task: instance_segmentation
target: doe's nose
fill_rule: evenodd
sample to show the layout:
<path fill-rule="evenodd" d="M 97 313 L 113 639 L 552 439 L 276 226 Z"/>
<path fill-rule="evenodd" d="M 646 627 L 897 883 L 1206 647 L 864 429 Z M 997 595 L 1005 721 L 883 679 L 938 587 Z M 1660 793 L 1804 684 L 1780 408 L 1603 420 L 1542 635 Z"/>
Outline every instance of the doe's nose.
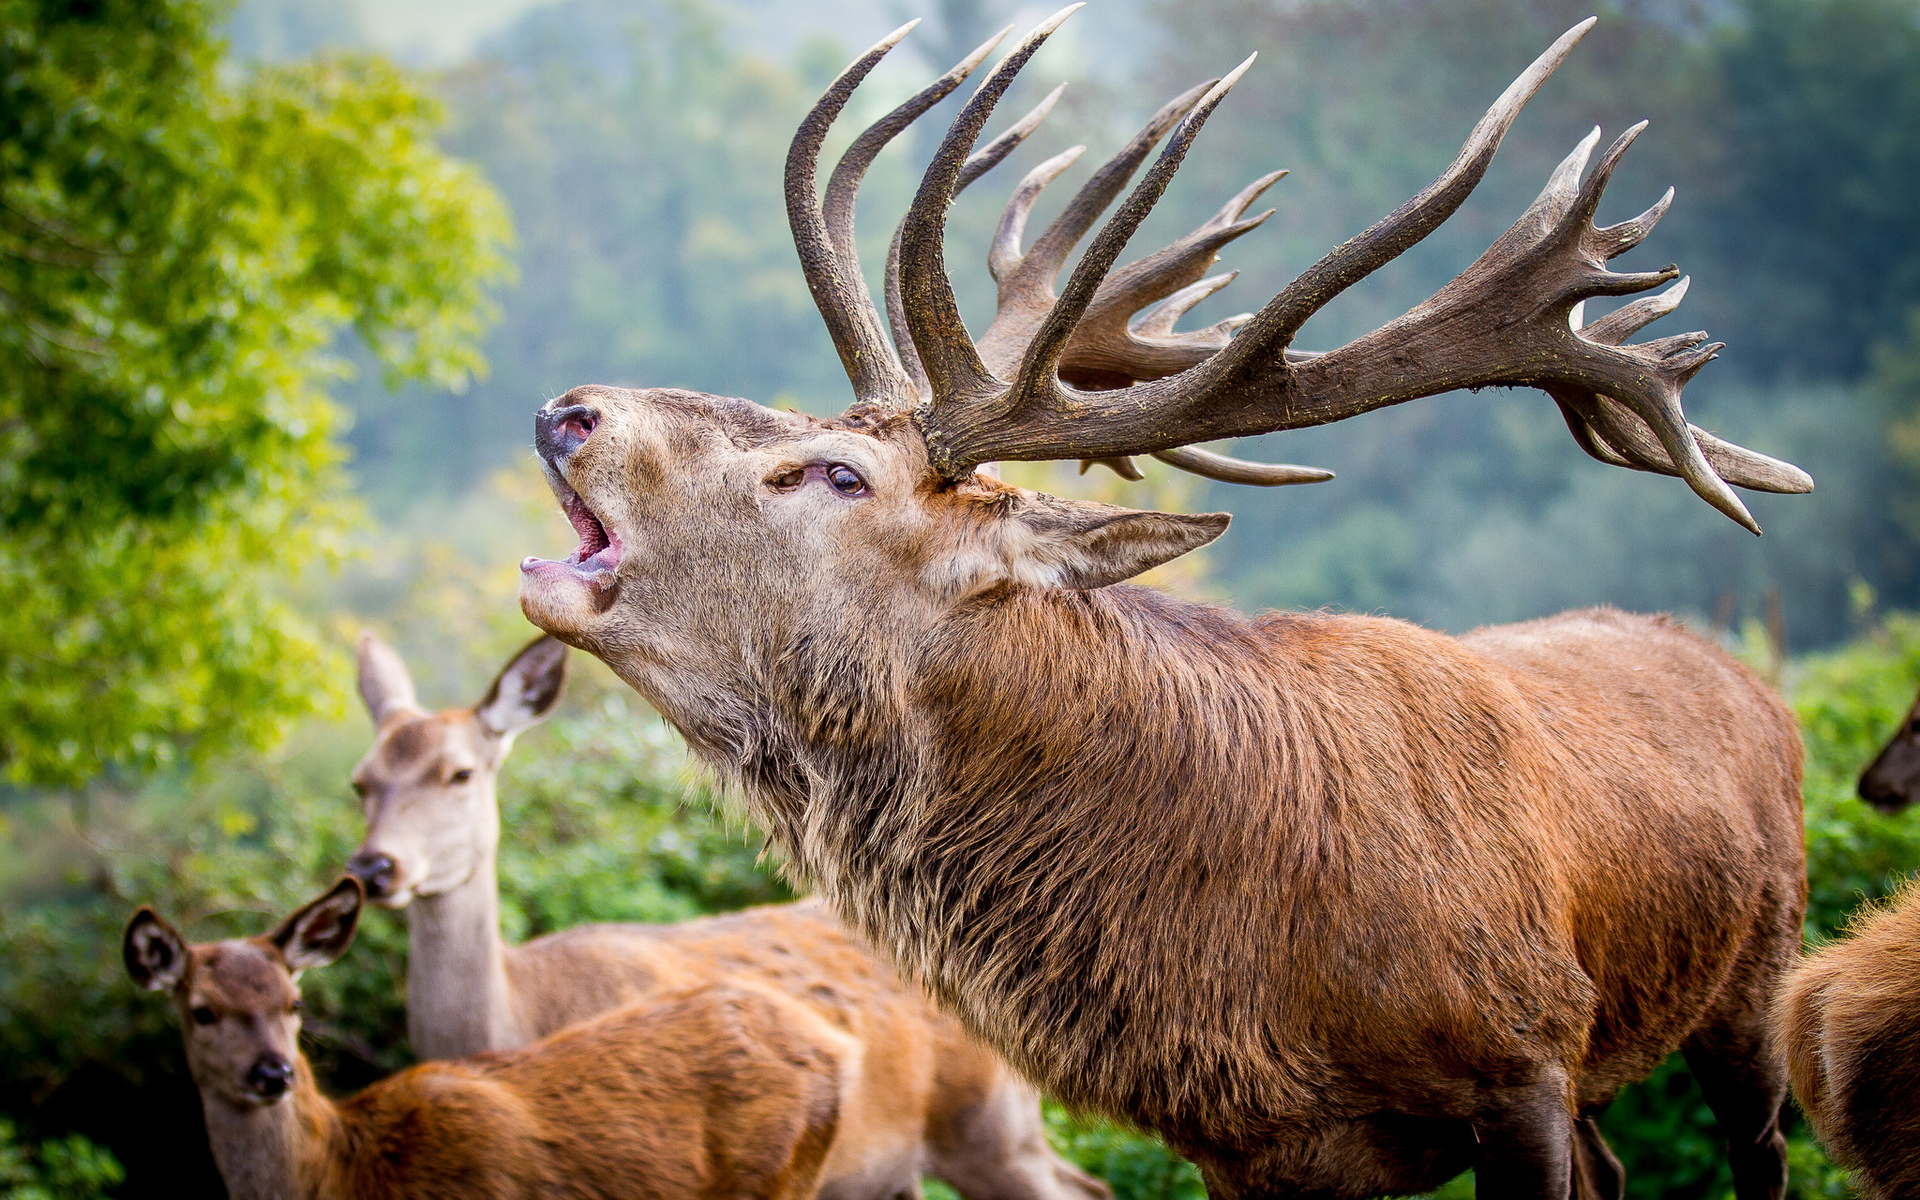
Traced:
<path fill-rule="evenodd" d="M 380 899 L 390 894 L 394 887 L 397 865 L 389 855 L 375 851 L 362 850 L 355 853 L 346 866 L 347 872 L 361 882 L 369 898 Z"/>
<path fill-rule="evenodd" d="M 571 405 L 557 409 L 543 408 L 535 413 L 535 447 L 538 454 L 549 462 L 555 462 L 568 456 L 582 444 L 597 426 L 600 416 L 598 412 L 583 405 Z"/>
<path fill-rule="evenodd" d="M 276 1054 L 264 1055 L 254 1063 L 246 1078 L 246 1085 L 248 1089 L 266 1098 L 275 1099 L 286 1093 L 293 1075 L 293 1065 L 283 1057 Z"/>

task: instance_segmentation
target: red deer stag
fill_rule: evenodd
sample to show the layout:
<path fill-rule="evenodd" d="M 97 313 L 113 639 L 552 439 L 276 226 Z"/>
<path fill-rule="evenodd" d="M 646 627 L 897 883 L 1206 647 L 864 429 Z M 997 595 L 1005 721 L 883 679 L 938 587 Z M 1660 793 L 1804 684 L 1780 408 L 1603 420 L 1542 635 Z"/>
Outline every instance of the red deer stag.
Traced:
<path fill-rule="evenodd" d="M 1920 696 L 1915 701 L 1903 718 L 1898 729 L 1860 776 L 1857 783 L 1858 794 L 1865 801 L 1884 813 L 1892 814 L 1902 811 L 1920 797 Z"/>
<path fill-rule="evenodd" d="M 541 1197 L 650 1200 L 806 1200 L 814 1196 L 838 1121 L 841 1064 L 859 1050 L 802 1006 L 771 992 L 711 987 L 679 991 L 584 1024 L 520 1050 L 410 1068 L 338 1103 L 322 1095 L 298 1046 L 301 971 L 335 961 L 351 941 L 361 907 L 360 885 L 348 878 L 262 936 L 190 946 L 149 907 L 138 910 L 124 933 L 125 966 L 138 986 L 171 994 L 219 1169 L 234 1200 L 499 1200 Z"/>
<path fill-rule="evenodd" d="M 816 203 L 815 164 L 829 125 L 899 32 L 850 66 L 803 122 L 787 161 L 788 211 L 807 279 L 854 385 L 856 404 L 833 421 L 678 390 L 578 387 L 537 414 L 535 446 L 582 543 L 565 561 L 525 560 L 520 599 L 533 623 L 603 658 L 671 721 L 834 908 L 1018 1068 L 1071 1105 L 1131 1117 L 1195 1160 L 1215 1196 L 1363 1197 L 1424 1191 L 1471 1166 L 1481 1197 L 1619 1196 L 1620 1172 L 1591 1119 L 1621 1089 L 1682 1048 L 1720 1120 L 1741 1200 L 1780 1195 L 1782 1067 L 1767 1047 L 1766 1000 L 1798 952 L 1804 893 L 1797 738 L 1790 714 L 1750 671 L 1674 623 L 1600 609 L 1450 639 L 1398 621 L 1315 613 L 1244 616 L 1121 582 L 1220 535 L 1229 518 L 1143 512 L 1034 494 L 975 469 L 993 460 L 1113 459 L 1150 452 L 1214 478 L 1277 483 L 1325 476 L 1188 449 L 1193 442 L 1319 424 L 1459 387 L 1537 385 L 1557 400 L 1583 449 L 1607 462 L 1675 475 L 1750 529 L 1754 522 L 1727 485 L 1806 491 L 1804 473 L 1689 427 L 1679 392 L 1716 351 L 1699 333 L 1623 344 L 1678 301 L 1678 287 L 1574 327 L 1582 300 L 1647 291 L 1678 271 L 1616 274 L 1604 264 L 1645 238 L 1667 203 L 1610 228 L 1590 220 L 1635 126 L 1581 179 L 1597 134 L 1582 141 L 1509 233 L 1435 296 L 1379 330 L 1320 355 L 1290 348 L 1307 317 L 1437 227 L 1476 185 L 1512 119 L 1591 23 L 1563 36 L 1497 100 L 1436 183 L 1313 266 L 1248 320 L 1176 332 L 1218 248 L 1265 218 L 1242 218 L 1266 175 L 1189 236 L 1118 271 L 1111 266 L 1240 70 L 1175 99 L 1022 250 L 1028 208 L 1072 151 L 1022 181 L 991 245 L 1000 314 L 976 344 L 961 323 L 942 255 L 950 199 L 1032 123 L 970 155 L 991 108 L 1065 12 L 1045 22 L 987 76 L 951 126 L 897 235 L 888 284 L 892 349 L 853 255 L 854 190 L 876 151 L 967 73 L 962 66 L 855 138 Z M 1168 145 L 1054 294 L 1052 281 L 1076 244 L 1168 130 Z"/>
<path fill-rule="evenodd" d="M 550 712 L 564 688 L 567 647 L 548 637 L 534 640 L 508 663 L 478 706 L 431 713 L 419 708 L 407 668 L 393 649 L 368 633 L 359 642 L 359 686 L 376 726 L 375 743 L 352 773 L 369 822 L 367 836 L 348 866 L 375 903 L 408 910 L 408 1025 L 414 1049 L 424 1057 L 445 1058 L 520 1047 L 575 1022 L 666 992 L 721 982 L 781 991 L 856 1039 L 862 1053 L 844 1062 L 839 1130 L 822 1176 L 821 1194 L 834 1200 L 877 1200 L 916 1193 L 924 1170 L 978 1200 L 1106 1200 L 1108 1189 L 1050 1151 L 1034 1090 L 881 962 L 817 901 L 771 906 L 670 926 L 594 923 L 509 946 L 499 935 L 496 857 L 500 834 L 496 777 L 516 735 Z"/>
<path fill-rule="evenodd" d="M 1834 1162 L 1854 1170 L 1863 1200 L 1909 1200 L 1920 1195 L 1920 888 L 1911 884 L 1887 905 L 1856 916 L 1848 937 L 1811 955 L 1789 975 L 1774 1014 L 1776 1034 L 1786 1056 L 1795 1094 Z"/>

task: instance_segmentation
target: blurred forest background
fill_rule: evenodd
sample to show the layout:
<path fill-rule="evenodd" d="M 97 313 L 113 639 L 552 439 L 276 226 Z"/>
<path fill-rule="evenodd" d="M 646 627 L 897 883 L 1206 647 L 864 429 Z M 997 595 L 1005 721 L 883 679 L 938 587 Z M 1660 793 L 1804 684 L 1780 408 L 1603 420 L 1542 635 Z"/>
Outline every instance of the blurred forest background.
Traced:
<path fill-rule="evenodd" d="M 514 604 L 519 557 L 571 544 L 528 454 L 532 409 L 576 383 L 685 386 L 828 413 L 847 387 L 797 270 L 782 210 L 779 172 L 795 122 L 845 60 L 908 16 L 929 18 L 858 97 L 842 139 L 1005 23 L 1045 15 L 1011 0 L 880 0 L 830 7 L 761 0 L 551 0 L 451 52 L 375 53 L 371 19 L 344 0 L 0 0 L 0 1198 L 220 1194 L 169 1012 L 125 982 L 117 932 L 134 905 L 152 901 L 196 938 L 256 931 L 333 878 L 360 835 L 345 776 L 369 737 L 352 695 L 351 637 L 370 625 L 403 649 L 430 704 L 470 703 L 529 630 Z M 1233 511 L 1228 536 L 1164 582 L 1240 605 L 1378 610 L 1453 631 L 1594 602 L 1681 613 L 1780 678 L 1806 723 L 1814 937 L 1920 862 L 1920 816 L 1878 817 L 1851 798 L 1851 782 L 1919 683 L 1920 518 L 1920 0 L 1612 0 L 1599 25 L 1524 114 L 1475 198 L 1447 226 L 1313 320 L 1301 344 L 1332 346 L 1418 303 L 1500 234 L 1586 129 L 1653 121 L 1615 180 L 1601 220 L 1624 219 L 1676 186 L 1675 209 L 1625 267 L 1678 262 L 1695 280 L 1686 305 L 1653 334 L 1702 327 L 1730 345 L 1686 396 L 1695 423 L 1812 471 L 1813 496 L 1747 498 L 1768 536 L 1754 540 L 1669 479 L 1604 467 L 1579 453 L 1549 401 L 1532 392 L 1456 394 L 1237 448 L 1243 454 L 1335 468 L 1334 482 L 1262 493 L 1155 475 L 1142 485 L 1027 468 L 1024 481 L 1128 503 Z M 983 253 L 1002 198 L 1022 171 L 1075 141 L 1103 158 L 1166 98 L 1258 51 L 1262 58 L 1211 122 L 1136 250 L 1189 230 L 1252 177 L 1285 166 L 1273 221 L 1225 253 L 1241 278 L 1191 320 L 1255 309 L 1296 272 L 1424 186 L 1507 82 L 1593 0 L 1094 0 L 1029 67 L 996 129 L 1062 78 L 1073 85 L 1043 131 L 956 208 L 947 254 L 976 330 L 991 316 Z M 562 714 L 523 740 L 501 783 L 509 937 L 596 919 L 670 920 L 787 895 L 750 832 L 721 824 L 660 723 L 596 664 L 579 661 Z M 353 1088 L 404 1063 L 404 925 L 375 912 L 346 962 L 308 977 L 310 1052 L 332 1085 Z M 1605 1121 L 1639 1198 L 1727 1195 L 1710 1120 L 1684 1072 L 1667 1069 L 1617 1102 Z M 1132 1200 L 1200 1194 L 1196 1177 L 1145 1138 L 1052 1113 L 1062 1146 Z M 873 274 L 950 104 L 877 164 L 862 195 L 862 239 Z M 1797 1194 L 1844 1195 L 1844 1183 L 1797 1133 Z"/>

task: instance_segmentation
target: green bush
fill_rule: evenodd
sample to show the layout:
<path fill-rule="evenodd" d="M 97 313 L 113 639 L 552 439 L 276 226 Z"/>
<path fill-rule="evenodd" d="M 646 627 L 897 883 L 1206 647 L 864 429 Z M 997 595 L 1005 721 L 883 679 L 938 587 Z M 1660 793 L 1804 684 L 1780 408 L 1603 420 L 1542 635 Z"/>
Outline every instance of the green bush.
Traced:
<path fill-rule="evenodd" d="M 96 1200 L 124 1178 L 123 1170 L 113 1156 L 77 1134 L 31 1146 L 18 1142 L 12 1122 L 0 1117 L 0 1200 Z"/>

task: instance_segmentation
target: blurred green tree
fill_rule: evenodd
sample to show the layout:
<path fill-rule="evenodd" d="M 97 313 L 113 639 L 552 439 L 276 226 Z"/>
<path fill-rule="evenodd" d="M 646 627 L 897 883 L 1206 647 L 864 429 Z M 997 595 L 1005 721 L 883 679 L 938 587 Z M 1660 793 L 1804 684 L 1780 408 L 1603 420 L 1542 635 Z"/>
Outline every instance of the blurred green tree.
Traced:
<path fill-rule="evenodd" d="M 1714 240 L 1714 255 L 1753 297 L 1744 313 L 1752 357 L 1763 369 L 1812 376 L 1858 377 L 1868 370 L 1876 346 L 1903 335 L 1908 314 L 1920 300 L 1920 216 L 1911 199 L 1920 187 L 1920 4 L 1912 0 L 1741 0 L 1734 19 L 1719 31 L 1712 51 L 1722 96 L 1713 137 L 1717 147 L 1697 173 L 1712 217 L 1699 228 Z"/>
<path fill-rule="evenodd" d="M 505 270 L 506 214 L 492 190 L 432 142 L 440 111 L 404 74 L 376 59 L 344 57 L 240 71 L 223 63 L 212 0 L 0 0 L 0 771 L 15 782 L 73 785 L 116 763 L 142 768 L 270 737 L 314 702 L 320 650 L 309 624 L 282 599 L 280 581 L 327 548 L 346 515 L 334 436 L 343 422 L 324 387 L 345 369 L 334 348 L 349 330 L 368 346 L 390 383 L 409 376 L 457 388 L 483 367 L 476 340 L 492 314 L 486 290 Z"/>

